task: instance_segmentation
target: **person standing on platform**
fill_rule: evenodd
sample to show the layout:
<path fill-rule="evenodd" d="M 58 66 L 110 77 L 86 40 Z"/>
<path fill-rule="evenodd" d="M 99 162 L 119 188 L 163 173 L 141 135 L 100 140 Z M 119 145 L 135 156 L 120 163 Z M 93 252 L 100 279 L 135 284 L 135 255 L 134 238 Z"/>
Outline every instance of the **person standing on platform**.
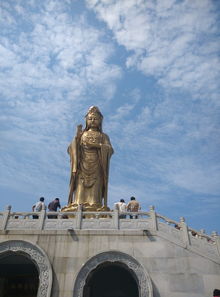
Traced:
<path fill-rule="evenodd" d="M 50 211 L 52 212 L 56 212 L 58 208 L 62 208 L 61 207 L 60 203 L 59 198 L 55 198 L 52 202 L 49 203 L 48 207 L 49 213 Z M 55 215 L 48 215 L 48 218 L 57 218 L 57 216 Z"/>
<path fill-rule="evenodd" d="M 121 213 L 125 212 L 127 211 L 127 207 L 124 199 L 121 199 L 120 202 L 115 203 L 115 208 L 119 211 L 119 217 L 119 218 L 123 219 L 127 217 L 126 216 L 125 214 L 120 214 Z"/>
<path fill-rule="evenodd" d="M 34 212 L 38 212 L 42 211 L 44 205 L 45 209 L 46 207 L 46 206 L 44 202 L 44 197 L 40 197 L 39 201 L 32 206 L 32 211 Z M 38 219 L 38 215 L 33 215 L 33 219 Z"/>
<path fill-rule="evenodd" d="M 130 201 L 127 206 L 127 211 L 130 212 L 137 212 L 141 209 L 140 205 L 138 201 L 136 201 L 136 198 L 132 196 L 130 199 Z M 130 215 L 130 218 L 133 219 L 133 218 L 137 219 L 138 217 L 138 215 Z"/>

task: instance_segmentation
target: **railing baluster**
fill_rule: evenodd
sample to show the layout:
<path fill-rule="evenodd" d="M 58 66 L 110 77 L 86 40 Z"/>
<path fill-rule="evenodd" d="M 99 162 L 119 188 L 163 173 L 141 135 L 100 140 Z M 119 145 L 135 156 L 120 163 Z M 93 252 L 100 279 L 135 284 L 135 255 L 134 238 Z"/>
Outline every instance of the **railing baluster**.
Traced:
<path fill-rule="evenodd" d="M 220 236 L 217 235 L 219 234 L 215 231 L 213 231 L 211 235 L 214 239 L 216 244 L 219 255 L 220 255 Z"/>
<path fill-rule="evenodd" d="M 114 227 L 115 229 L 119 229 L 119 211 L 116 209 L 114 209 L 114 218 L 113 216 L 114 220 Z"/>
<path fill-rule="evenodd" d="M 82 217 L 82 207 L 83 206 L 79 205 L 76 213 L 76 229 L 81 229 Z"/>
<path fill-rule="evenodd" d="M 44 222 L 46 217 L 46 208 L 44 204 L 43 206 L 39 216 L 39 230 L 43 230 L 44 226 Z"/>
<path fill-rule="evenodd" d="M 8 205 L 5 210 L 3 214 L 3 217 L 2 230 L 6 230 L 7 229 L 7 225 L 8 221 L 10 218 L 11 207 L 12 206 Z"/>
<path fill-rule="evenodd" d="M 188 227 L 186 223 L 185 224 L 185 219 L 186 218 L 182 217 L 180 219 L 180 227 L 182 231 L 183 240 L 186 245 L 187 246 L 191 244 L 191 242 L 189 236 Z"/>
<path fill-rule="evenodd" d="M 156 215 L 155 208 L 154 206 L 150 206 L 150 210 L 151 224 L 153 230 L 157 231 L 158 229 L 157 217 Z"/>

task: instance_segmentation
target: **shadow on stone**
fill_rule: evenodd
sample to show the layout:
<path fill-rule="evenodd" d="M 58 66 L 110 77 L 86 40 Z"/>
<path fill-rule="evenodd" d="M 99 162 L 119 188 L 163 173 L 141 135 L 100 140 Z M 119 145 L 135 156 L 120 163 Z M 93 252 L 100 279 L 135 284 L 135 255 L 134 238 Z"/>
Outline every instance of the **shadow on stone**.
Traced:
<path fill-rule="evenodd" d="M 151 242 L 156 241 L 156 239 L 154 235 L 152 234 L 151 233 L 149 230 L 143 230 L 143 234 L 148 237 L 149 241 L 153 241 Z"/>
<path fill-rule="evenodd" d="M 70 235 L 73 240 L 74 241 L 78 241 L 79 240 L 77 235 L 76 234 L 74 229 L 70 228 L 69 227 L 68 231 Z"/>
<path fill-rule="evenodd" d="M 53 279 L 52 292 L 51 296 L 55 297 L 59 297 L 59 290 L 60 292 L 59 284 L 56 274 L 53 268 Z"/>
<path fill-rule="evenodd" d="M 152 280 L 153 292 L 153 296 L 156 297 L 161 297 L 161 296 L 154 282 Z"/>

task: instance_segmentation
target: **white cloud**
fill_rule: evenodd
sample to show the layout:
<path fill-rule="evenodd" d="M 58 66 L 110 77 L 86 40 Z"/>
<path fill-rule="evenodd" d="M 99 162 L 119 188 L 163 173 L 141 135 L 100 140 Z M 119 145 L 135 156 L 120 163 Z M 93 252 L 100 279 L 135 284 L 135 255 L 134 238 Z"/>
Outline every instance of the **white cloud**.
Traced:
<path fill-rule="evenodd" d="M 117 185 L 117 180 L 122 180 L 123 173 L 127 172 L 124 183 L 128 183 L 131 188 L 135 189 L 138 187 L 140 197 L 147 196 L 153 197 L 157 201 L 169 195 L 171 200 L 175 201 L 175 189 L 179 189 L 179 191 L 188 191 L 197 195 L 219 195 L 219 174 L 220 170 L 219 165 L 219 133 L 217 113 L 213 108 L 213 104 L 199 105 L 192 101 L 188 98 L 184 100 L 177 98 L 174 100 L 168 95 L 162 102 L 157 102 L 153 108 L 138 103 L 134 104 L 129 103 L 123 104 L 118 108 L 116 113 L 109 119 L 110 125 L 109 129 L 112 133 L 113 137 L 112 141 L 118 156 L 113 156 L 120 164 L 120 170 L 117 165 L 114 165 L 118 168 L 114 175 L 118 176 L 114 181 Z M 138 114 L 134 110 L 138 110 Z"/>
<path fill-rule="evenodd" d="M 30 29 L 26 32 L 23 24 L 21 24 L 16 39 L 4 37 L 0 38 L 1 48 L 1 66 L 7 68 L 2 70 L 0 90 L 6 98 L 10 96 L 9 91 L 12 98 L 17 97 L 23 96 L 24 92 L 27 92 L 27 88 L 32 87 L 49 91 L 50 95 L 53 96 L 64 91 L 70 92 L 76 88 L 83 90 L 86 85 L 96 85 L 100 87 L 104 87 L 110 84 L 111 90 L 115 79 L 120 77 L 120 68 L 107 62 L 113 51 L 112 46 L 102 41 L 103 37 L 102 32 L 87 24 L 85 18 L 81 17 L 73 19 L 65 12 L 65 7 L 56 1 L 48 1 L 44 3 L 46 8 L 32 14 L 28 11 L 24 11 L 25 7 L 19 7 L 19 14 L 21 11 L 24 19 L 27 15 L 30 22 Z M 7 22 L 3 27 L 9 31 L 11 26 Z M 18 6 L 15 6 L 16 12 Z"/>
<path fill-rule="evenodd" d="M 66 178 L 66 187 L 64 193 L 68 192 L 68 182 L 69 164 L 66 148 L 75 131 L 71 128 L 77 120 L 81 113 L 86 111 L 84 105 L 87 100 L 86 106 L 90 105 L 91 93 L 88 97 L 84 96 L 93 89 L 105 90 L 105 96 L 110 100 L 114 94 L 116 81 L 121 75 L 120 67 L 108 61 L 114 52 L 113 46 L 106 40 L 102 30 L 97 29 L 88 23 L 85 17 L 71 13 L 70 8 L 74 7 L 74 3 L 67 1 L 33 1 L 26 4 L 16 1 L 15 6 L 8 3 L 1 3 L 2 14 L 4 17 L 0 22 L 2 28 L 0 36 L 0 102 L 1 112 L 0 116 L 2 145 L 0 149 L 1 157 L 1 171 L 0 184 L 18 189 L 23 187 L 23 191 L 36 191 L 41 187 L 50 188 L 51 192 L 59 193 L 65 184 L 62 180 Z"/>
<path fill-rule="evenodd" d="M 144 73 L 145 75 L 154 76 L 164 88 L 176 87 L 190 91 L 197 98 L 214 99 L 218 104 L 219 71 L 220 67 L 220 63 L 218 55 L 219 47 L 218 35 L 217 13 L 213 2 L 208 0 L 200 1 L 191 1 L 187 0 L 181 1 L 168 0 L 154 1 L 134 0 L 103 1 L 87 0 L 88 7 L 94 10 L 100 19 L 104 21 L 112 31 L 118 43 L 123 46 L 130 52 L 126 63 L 127 67 L 135 67 Z"/>
<path fill-rule="evenodd" d="M 43 1 L 15 1 L 13 6 L 11 1 L 2 2 L 2 12 L 0 40 L 0 63 L 2 67 L 0 76 L 1 108 L 0 120 L 1 132 L 1 172 L 0 183 L 6 187 L 29 193 L 31 197 L 44 193 L 45 197 L 59 194 L 64 204 L 67 200 L 69 167 L 69 160 L 66 150 L 68 143 L 74 135 L 76 125 L 85 122 L 83 118 L 89 105 L 98 105 L 104 116 L 104 130 L 110 137 L 116 153 L 112 156 L 109 191 L 109 204 L 121 198 L 127 199 L 132 195 L 137 196 L 145 210 L 151 204 L 166 205 L 168 213 L 170 205 L 177 207 L 186 200 L 184 194 L 204 200 L 204 196 L 213 198 L 219 191 L 219 170 L 218 166 L 219 128 L 218 111 L 216 107 L 216 98 L 218 83 L 218 59 L 216 54 L 219 47 L 217 36 L 216 13 L 212 9 L 212 1 L 147 1 L 137 0 L 87 1 L 90 6 L 108 26 L 108 31 L 105 24 L 94 19 L 91 11 L 83 10 L 75 5 L 78 1 Z M 125 64 L 123 75 L 120 66 L 120 62 Z M 114 40 L 124 46 L 119 48 Z"/>

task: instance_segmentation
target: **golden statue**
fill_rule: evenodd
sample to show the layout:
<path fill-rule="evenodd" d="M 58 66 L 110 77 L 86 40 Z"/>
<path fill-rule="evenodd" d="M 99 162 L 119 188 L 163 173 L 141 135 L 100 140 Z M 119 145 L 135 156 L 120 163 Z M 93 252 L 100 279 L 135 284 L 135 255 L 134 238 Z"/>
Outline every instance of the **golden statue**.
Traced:
<path fill-rule="evenodd" d="M 82 125 L 77 126 L 77 134 L 67 149 L 70 156 L 71 169 L 70 186 L 68 202 L 68 206 L 64 207 L 62 211 L 73 211 L 77 210 L 78 206 L 82 205 L 83 210 L 88 211 L 105 211 L 110 209 L 107 206 L 107 194 L 108 186 L 109 166 L 110 158 L 113 153 L 113 149 L 108 136 L 102 132 L 102 123 L 103 117 L 97 106 L 91 106 L 85 116 L 86 120 L 86 126 L 84 130 L 82 130 Z"/>

